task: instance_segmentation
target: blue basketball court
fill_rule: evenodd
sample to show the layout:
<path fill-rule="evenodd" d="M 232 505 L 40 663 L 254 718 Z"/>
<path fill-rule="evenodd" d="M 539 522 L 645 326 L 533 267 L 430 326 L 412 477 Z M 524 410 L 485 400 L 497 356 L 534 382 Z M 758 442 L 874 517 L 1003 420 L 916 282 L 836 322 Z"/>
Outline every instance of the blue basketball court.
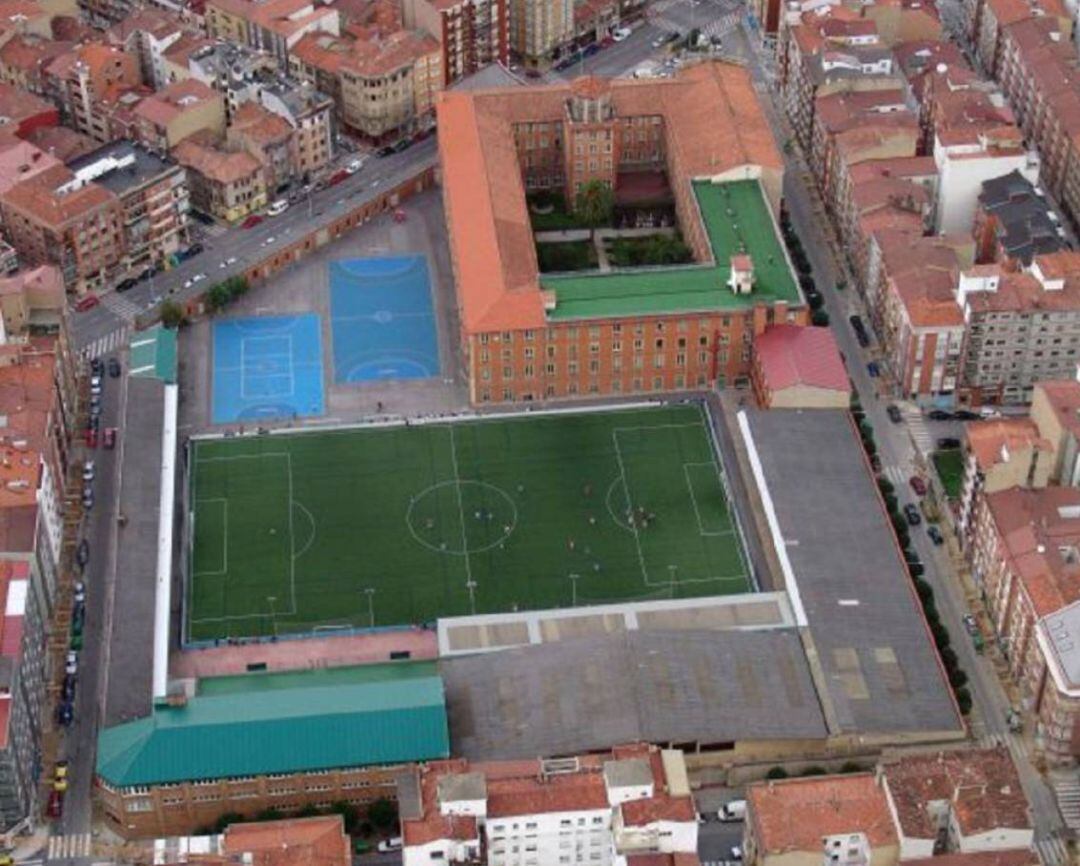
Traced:
<path fill-rule="evenodd" d="M 216 321 L 213 327 L 213 401 L 212 414 L 214 423 L 224 423 L 322 415 L 324 406 L 320 320 L 316 314 L 238 318 Z"/>
<path fill-rule="evenodd" d="M 427 261 L 419 255 L 339 260 L 330 264 L 331 327 L 335 381 L 341 383 L 377 380 L 426 378 L 437 376 L 440 370 L 435 323 Z"/>

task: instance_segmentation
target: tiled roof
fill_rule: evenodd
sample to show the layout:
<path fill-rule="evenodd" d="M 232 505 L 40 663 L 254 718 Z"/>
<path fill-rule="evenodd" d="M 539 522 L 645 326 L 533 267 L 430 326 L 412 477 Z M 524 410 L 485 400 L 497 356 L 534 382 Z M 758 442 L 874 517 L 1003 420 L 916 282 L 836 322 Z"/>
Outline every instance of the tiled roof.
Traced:
<path fill-rule="evenodd" d="M 955 290 L 959 274 L 959 262 L 953 249 L 934 238 L 912 238 L 898 233 L 883 233 L 878 236 L 890 285 L 906 309 L 909 321 L 915 327 L 962 327 L 964 314 L 956 300 Z"/>
<path fill-rule="evenodd" d="M 941 752 L 934 754 L 906 755 L 883 764 L 882 772 L 904 836 L 925 839 L 936 839 L 939 825 L 932 812 L 931 802 L 949 802 L 961 835 L 970 836 L 998 829 L 1028 830 L 1032 827 L 1029 808 L 1017 771 L 1007 748 L 1000 747 L 989 749 L 967 749 Z"/>
<path fill-rule="evenodd" d="M 342 66 L 358 76 L 384 76 L 402 68 L 412 66 L 421 58 L 433 54 L 439 50 L 438 42 L 431 36 L 419 30 L 400 30 L 383 37 L 379 36 L 365 41 L 358 40 L 351 45 L 348 53 L 343 57 Z"/>
<path fill-rule="evenodd" d="M 1052 448 L 1052 444 L 1041 436 L 1037 426 L 1030 418 L 1024 417 L 969 422 L 965 427 L 966 440 L 979 468 L 985 472 L 1003 461 L 1003 453 L 1027 448 L 1049 452 Z"/>
<path fill-rule="evenodd" d="M 246 151 L 227 152 L 209 143 L 187 138 L 173 148 L 172 155 L 177 162 L 213 181 L 223 184 L 235 183 L 259 171 L 260 163 Z"/>
<path fill-rule="evenodd" d="M 949 853 L 926 858 L 917 858 L 904 861 L 905 866 L 1039 866 L 1040 862 L 1039 856 L 1032 849 L 1021 848 L 1017 849 L 977 851 L 967 853 Z"/>
<path fill-rule="evenodd" d="M 292 134 L 292 128 L 284 118 L 253 101 L 246 102 L 233 113 L 230 125 L 230 132 L 234 131 L 242 133 L 244 137 L 257 144 L 266 144 L 288 139 Z"/>
<path fill-rule="evenodd" d="M 160 127 L 168 125 L 174 118 L 200 104 L 213 100 L 220 100 L 220 95 L 202 81 L 192 78 L 171 83 L 152 96 L 142 100 L 134 109 L 135 114 Z"/>
<path fill-rule="evenodd" d="M 885 793 L 872 774 L 855 774 L 757 783 L 748 787 L 746 793 L 749 809 L 748 821 L 752 821 L 763 855 L 781 855 L 791 852 L 810 852 L 821 858 L 822 836 L 858 832 L 865 833 L 872 847 L 896 845 L 898 841 Z"/>
<path fill-rule="evenodd" d="M 1080 518 L 1070 516 L 1080 505 L 1080 489 L 1069 487 L 1049 487 L 1037 490 L 1014 488 L 989 494 L 984 499 L 996 528 L 1006 565 L 1021 581 L 1037 617 L 1047 616 L 1080 599 L 1080 565 L 1064 554 L 1071 548 L 1080 547 Z"/>
<path fill-rule="evenodd" d="M 1080 381 L 1073 379 L 1066 380 L 1049 380 L 1035 383 L 1035 388 L 1044 393 L 1050 406 L 1062 428 L 1071 432 L 1075 435 L 1080 436 Z"/>
<path fill-rule="evenodd" d="M 88 136 L 82 134 L 63 126 L 37 128 L 26 136 L 26 141 L 34 144 L 44 151 L 62 162 L 66 163 L 98 148 L 100 144 Z"/>
<path fill-rule="evenodd" d="M 41 223 L 55 229 L 59 229 L 71 221 L 111 205 L 119 206 L 117 198 L 102 186 L 92 183 L 66 193 L 57 193 L 56 188 L 75 177 L 66 167 L 58 165 L 44 171 L 30 179 L 16 184 L 1 195 L 4 203 L 32 215 Z"/>
<path fill-rule="evenodd" d="M 790 325 L 771 325 L 755 340 L 754 347 L 767 388 L 773 392 L 793 386 L 804 386 L 849 392 L 850 382 L 831 329 Z"/>
<path fill-rule="evenodd" d="M 570 90 L 565 84 L 535 88 L 443 93 L 438 106 L 444 196 L 464 327 L 468 331 L 539 327 L 545 322 L 534 244 L 511 124 L 518 121 L 561 122 Z M 651 81 L 616 79 L 611 82 L 612 100 L 617 116 L 663 115 L 670 163 L 677 175 L 671 181 L 680 184 L 695 176 L 711 176 L 747 163 L 781 171 L 782 162 L 746 69 L 715 61 L 682 69 L 675 78 Z"/>
<path fill-rule="evenodd" d="M 64 164 L 53 156 L 49 155 L 33 144 L 16 139 L 8 143 L 0 144 L 0 195 L 16 184 L 32 178 L 48 170 L 60 167 Z"/>
<path fill-rule="evenodd" d="M 0 48 L 0 64 L 7 68 L 37 75 L 58 57 L 71 51 L 74 47 L 74 43 L 53 41 L 33 34 L 16 34 Z"/>
<path fill-rule="evenodd" d="M 233 823 L 226 828 L 223 841 L 224 853 L 234 858 L 250 855 L 250 859 L 246 858 L 241 861 L 252 866 L 297 866 L 304 863 L 313 866 L 351 866 L 351 839 L 345 834 L 342 817 L 336 815 L 253 823 Z"/>
<path fill-rule="evenodd" d="M 28 118 L 51 113 L 55 115 L 56 107 L 51 103 L 29 92 L 10 84 L 0 83 L 0 117 L 4 118 L 6 124 L 17 124 Z"/>

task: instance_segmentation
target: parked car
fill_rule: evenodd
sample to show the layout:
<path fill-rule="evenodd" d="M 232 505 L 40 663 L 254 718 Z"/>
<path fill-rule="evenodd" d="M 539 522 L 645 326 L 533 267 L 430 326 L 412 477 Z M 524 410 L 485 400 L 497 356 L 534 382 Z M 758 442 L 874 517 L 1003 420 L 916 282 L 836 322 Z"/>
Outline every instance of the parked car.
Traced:
<path fill-rule="evenodd" d="M 196 242 L 187 248 L 185 255 L 187 257 L 193 257 L 204 251 L 204 245 L 200 242 Z"/>
<path fill-rule="evenodd" d="M 944 542 L 944 537 L 937 525 L 929 524 L 927 528 L 927 534 L 935 546 L 941 546 Z"/>
<path fill-rule="evenodd" d="M 908 524 L 911 526 L 917 526 L 923 521 L 920 513 L 918 507 L 911 503 L 906 503 L 903 508 L 903 511 Z"/>
<path fill-rule="evenodd" d="M 126 278 L 119 282 L 116 287 L 116 291 L 120 293 L 127 291 L 134 287 L 137 283 L 136 278 Z"/>
<path fill-rule="evenodd" d="M 868 362 L 867 367 L 868 375 L 873 378 L 880 376 L 880 369 L 879 365 L 875 362 Z"/>
<path fill-rule="evenodd" d="M 85 509 L 89 510 L 93 508 L 94 504 L 94 495 L 92 489 L 88 488 L 84 488 L 82 496 L 82 504 Z"/>
<path fill-rule="evenodd" d="M 403 843 L 402 837 L 396 836 L 379 842 L 377 848 L 380 853 L 387 853 L 401 850 Z"/>
<path fill-rule="evenodd" d="M 102 377 L 98 374 L 91 376 L 91 394 L 100 394 L 102 389 Z"/>
<path fill-rule="evenodd" d="M 327 186 L 333 186 L 338 184 L 347 178 L 350 174 L 344 169 L 340 169 L 330 176 L 327 182 Z"/>
<path fill-rule="evenodd" d="M 962 618 L 963 624 L 968 634 L 973 636 L 980 633 L 977 622 L 974 616 L 970 614 L 965 614 Z"/>
<path fill-rule="evenodd" d="M 950 450 L 960 448 L 961 443 L 959 439 L 955 437 L 941 437 L 936 440 L 937 448 L 941 450 Z"/>
<path fill-rule="evenodd" d="M 73 701 L 75 693 L 77 679 L 75 675 L 68 675 L 66 674 L 63 681 L 61 694 L 64 701 Z"/>
<path fill-rule="evenodd" d="M 87 460 L 83 467 L 82 477 L 85 482 L 93 481 L 96 470 L 94 460 Z"/>
<path fill-rule="evenodd" d="M 914 492 L 920 497 L 926 495 L 928 489 L 925 480 L 920 476 L 914 475 L 909 479 L 909 483 Z"/>
<path fill-rule="evenodd" d="M 393 146 L 394 152 L 399 153 L 403 152 L 409 148 L 413 143 L 411 139 L 406 138 L 398 142 Z"/>
<path fill-rule="evenodd" d="M 74 601 L 76 605 L 85 603 L 85 583 L 82 581 L 76 581 L 73 588 Z"/>
<path fill-rule="evenodd" d="M 393 146 L 383 146 L 376 151 L 376 157 L 386 157 L 391 155 L 395 152 Z"/>
<path fill-rule="evenodd" d="M 725 803 L 718 812 L 718 817 L 720 821 L 727 822 L 741 821 L 745 818 L 746 810 L 746 801 L 742 799 L 737 799 Z"/>
<path fill-rule="evenodd" d="M 285 199 L 278 199 L 269 206 L 267 210 L 267 215 L 273 217 L 283 213 L 289 208 L 289 202 Z"/>
<path fill-rule="evenodd" d="M 50 792 L 46 809 L 46 813 L 49 818 L 58 819 L 62 816 L 63 808 L 63 793 L 55 790 Z"/>
<path fill-rule="evenodd" d="M 109 427 L 104 430 L 104 447 L 110 450 L 114 448 L 116 443 L 117 431 L 116 427 Z"/>
<path fill-rule="evenodd" d="M 894 404 L 889 404 L 886 408 L 887 415 L 892 422 L 897 424 L 903 422 L 903 415 L 899 407 Z"/>
<path fill-rule="evenodd" d="M 88 294 L 75 303 L 75 310 L 78 312 L 85 312 L 97 306 L 100 302 L 99 298 L 94 294 Z"/>
<path fill-rule="evenodd" d="M 348 164 L 345 168 L 346 172 L 351 175 L 361 170 L 363 163 L 361 159 L 354 159 L 348 163 Z"/>
<path fill-rule="evenodd" d="M 56 709 L 56 720 L 58 725 L 67 726 L 71 724 L 73 720 L 73 705 L 69 702 L 60 702 Z"/>
<path fill-rule="evenodd" d="M 94 449 L 98 447 L 98 431 L 96 426 L 90 424 L 85 431 L 85 442 L 88 448 Z"/>
<path fill-rule="evenodd" d="M 100 376 L 104 369 L 104 363 L 98 356 L 90 360 L 91 374 Z"/>
<path fill-rule="evenodd" d="M 77 603 L 73 609 L 72 624 L 72 635 L 81 637 L 85 622 L 85 603 Z M 72 649 L 76 649 L 74 646 Z"/>
<path fill-rule="evenodd" d="M 936 421 L 948 421 L 953 419 L 953 414 L 945 410 L 937 409 L 927 411 L 926 416 L 929 420 Z"/>
<path fill-rule="evenodd" d="M 260 224 L 265 220 L 264 216 L 257 214 L 250 214 L 241 224 L 241 229 L 250 229 Z"/>
<path fill-rule="evenodd" d="M 121 375 L 121 366 L 117 358 L 111 357 L 108 362 L 108 372 L 110 377 L 117 378 Z"/>
<path fill-rule="evenodd" d="M 68 651 L 65 662 L 65 673 L 71 675 L 77 674 L 78 668 L 78 654 L 73 651 Z"/>
<path fill-rule="evenodd" d="M 87 539 L 82 539 L 77 547 L 76 556 L 76 561 L 80 567 L 84 567 L 88 562 L 90 554 L 90 547 Z"/>
<path fill-rule="evenodd" d="M 921 577 L 925 572 L 925 568 L 921 561 L 914 561 L 912 562 L 908 562 L 907 565 L 909 572 L 912 577 Z"/>
<path fill-rule="evenodd" d="M 741 862 L 743 859 L 743 852 L 741 846 L 735 845 L 730 848 L 730 857 L 733 862 Z"/>
<path fill-rule="evenodd" d="M 960 409 L 954 412 L 953 416 L 956 420 L 963 421 L 974 421 L 979 420 L 983 417 L 980 413 L 969 410 Z"/>
<path fill-rule="evenodd" d="M 612 38 L 615 42 L 621 42 L 630 36 L 632 32 L 630 28 L 622 27 L 618 27 L 613 30 L 611 34 Z"/>

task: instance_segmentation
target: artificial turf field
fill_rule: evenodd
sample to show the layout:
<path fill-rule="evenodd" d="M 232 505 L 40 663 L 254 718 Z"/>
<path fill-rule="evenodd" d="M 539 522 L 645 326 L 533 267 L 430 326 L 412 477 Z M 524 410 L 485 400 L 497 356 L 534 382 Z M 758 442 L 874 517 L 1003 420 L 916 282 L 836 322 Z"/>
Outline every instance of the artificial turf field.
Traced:
<path fill-rule="evenodd" d="M 304 632 L 323 628 L 399 625 L 430 621 L 438 617 L 602 603 L 729 594 L 749 590 L 747 572 L 702 407 L 683 406 L 574 414 L 530 415 L 488 420 L 195 441 L 191 456 L 193 516 L 188 614 L 188 640 Z"/>

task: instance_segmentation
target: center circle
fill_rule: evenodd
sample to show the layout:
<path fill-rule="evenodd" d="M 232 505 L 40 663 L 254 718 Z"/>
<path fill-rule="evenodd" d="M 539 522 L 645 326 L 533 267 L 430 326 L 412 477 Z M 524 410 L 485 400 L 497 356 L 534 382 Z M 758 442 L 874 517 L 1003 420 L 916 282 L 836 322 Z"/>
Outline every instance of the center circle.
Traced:
<path fill-rule="evenodd" d="M 444 481 L 426 488 L 411 498 L 406 515 L 406 524 L 415 540 L 434 552 L 459 556 L 484 552 L 503 544 L 517 525 L 517 507 L 510 495 L 498 486 L 483 481 L 463 479 Z"/>
<path fill-rule="evenodd" d="M 388 310 L 380 310 L 373 313 L 373 318 L 376 323 L 383 324 L 389 324 L 393 319 L 393 313 Z"/>

